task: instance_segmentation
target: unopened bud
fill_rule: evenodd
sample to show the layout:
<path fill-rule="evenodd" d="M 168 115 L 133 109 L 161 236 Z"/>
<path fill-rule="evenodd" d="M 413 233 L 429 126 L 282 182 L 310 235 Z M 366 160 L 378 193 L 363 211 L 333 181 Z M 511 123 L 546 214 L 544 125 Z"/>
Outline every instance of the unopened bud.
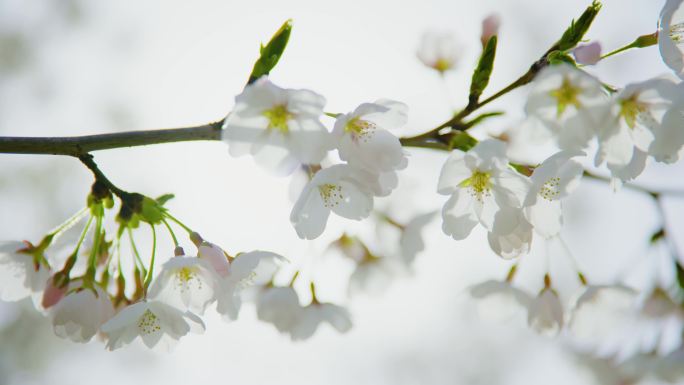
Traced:
<path fill-rule="evenodd" d="M 573 54 L 577 63 L 585 65 L 593 65 L 601 60 L 601 53 L 602 49 L 599 42 L 593 42 L 585 45 L 581 45 L 577 47 L 573 50 Z"/>
<path fill-rule="evenodd" d="M 174 249 L 174 255 L 178 257 L 180 256 L 184 256 L 185 254 L 185 253 L 182 247 L 178 246 Z"/>
<path fill-rule="evenodd" d="M 499 29 L 501 21 L 498 14 L 491 14 L 484 19 L 483 18 L 482 24 L 482 28 L 481 41 L 483 48 L 485 47 L 490 38 L 498 34 Z"/>

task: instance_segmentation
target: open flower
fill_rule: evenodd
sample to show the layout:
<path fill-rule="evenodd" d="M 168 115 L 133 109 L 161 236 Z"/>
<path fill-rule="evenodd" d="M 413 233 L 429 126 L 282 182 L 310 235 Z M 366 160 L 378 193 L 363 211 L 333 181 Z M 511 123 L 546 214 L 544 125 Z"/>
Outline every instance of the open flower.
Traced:
<path fill-rule="evenodd" d="M 389 130 L 401 127 L 406 124 L 408 107 L 403 103 L 383 99 L 375 102 L 362 104 L 351 113 L 338 115 L 332 134 L 337 139 L 340 158 L 353 166 L 362 168 L 376 173 L 392 171 L 405 168 L 408 163 L 401 144 L 396 136 L 392 134 Z"/>
<path fill-rule="evenodd" d="M 564 322 L 564 318 L 563 307 L 557 294 L 552 288 L 544 288 L 540 293 L 536 299 L 534 299 L 530 305 L 528 315 L 528 323 L 531 328 L 541 334 L 549 336 L 553 336 L 559 333 L 563 326 Z"/>
<path fill-rule="evenodd" d="M 498 230 L 496 225 L 488 234 L 488 242 L 491 248 L 496 254 L 505 259 L 512 259 L 528 253 L 530 249 L 533 236 L 533 227 L 525 217 L 522 211 L 506 212 L 508 211 L 498 211 L 497 216 L 505 215 L 507 218 L 494 223 L 500 226 L 503 222 L 507 228 L 512 229 L 506 231 Z"/>
<path fill-rule="evenodd" d="M 534 171 L 530 178 L 531 182 L 531 188 L 524 202 L 526 216 L 537 232 L 545 238 L 552 238 L 560 232 L 562 225 L 562 210 L 561 201 L 577 188 L 583 172 L 583 167 L 576 161 L 571 159 L 585 154 L 579 151 L 561 151 L 548 158 L 538 167 Z"/>
<path fill-rule="evenodd" d="M 658 34 L 658 41 L 661 55 L 665 64 L 673 70 L 680 78 L 684 79 L 684 11 L 683 0 L 668 0 L 661 12 L 660 19 L 660 28 Z"/>
<path fill-rule="evenodd" d="M 656 160 L 669 163 L 677 160 L 679 151 L 684 144 L 684 134 L 680 128 L 684 122 L 684 104 L 682 103 L 681 88 L 669 80 L 659 78 L 628 85 L 601 109 L 603 117 L 601 127 L 598 133 L 599 147 L 595 161 L 597 165 L 606 162 L 614 177 L 623 181 L 635 178 L 644 168 L 647 155 L 652 154 Z"/>
<path fill-rule="evenodd" d="M 229 273 L 220 279 L 216 290 L 217 308 L 217 312 L 223 315 L 225 320 L 233 320 L 237 319 L 242 303 L 242 299 L 241 295 L 242 291 L 252 286 L 265 284 L 270 281 L 278 268 L 280 263 L 287 259 L 277 254 L 270 252 L 257 250 L 250 252 L 238 254 L 230 263 Z"/>
<path fill-rule="evenodd" d="M 24 252 L 30 246 L 23 242 L 13 241 L 0 243 L 0 300 L 7 301 L 17 301 L 43 291 L 49 277 L 49 273 L 48 269 L 36 262 L 34 256 Z"/>
<path fill-rule="evenodd" d="M 209 262 L 197 257 L 177 256 L 164 263 L 149 292 L 149 297 L 161 301 L 178 308 L 191 311 L 199 314 L 203 314 L 207 306 L 215 300 L 215 293 L 218 277 Z"/>
<path fill-rule="evenodd" d="M 101 331 L 108 336 L 107 348 L 112 351 L 133 342 L 138 336 L 148 348 L 153 348 L 160 343 L 167 348 L 172 347 L 174 343 L 189 332 L 203 333 L 205 329 L 204 324 L 200 318 L 191 312 L 184 312 L 167 304 L 157 301 L 141 301 L 126 307 L 108 321 L 101 326 Z"/>
<path fill-rule="evenodd" d="M 515 219 L 519 214 L 522 199 L 527 193 L 529 182 L 522 176 L 509 168 L 505 152 L 505 144 L 497 140 L 484 140 L 466 153 L 456 149 L 452 152 L 442 169 L 439 180 L 438 193 L 451 196 L 442 209 L 443 231 L 457 240 L 465 239 L 479 222 L 488 230 L 504 235 L 513 231 L 518 223 Z"/>
<path fill-rule="evenodd" d="M 80 288 L 68 294 L 52 308 L 50 312 L 55 333 L 59 337 L 68 339 L 74 342 L 84 343 L 89 341 L 98 331 L 103 324 L 114 316 L 114 308 L 108 294 L 99 286 L 94 288 Z"/>
<path fill-rule="evenodd" d="M 264 77 L 247 87 L 236 99 L 235 107 L 226 119 L 223 126 L 223 139 L 228 143 L 230 155 L 241 156 L 249 153 L 254 156 L 257 162 L 263 166 L 280 174 L 290 174 L 299 164 L 317 164 L 323 159 L 330 147 L 330 134 L 319 120 L 326 101 L 322 96 L 308 90 L 283 89 L 275 85 Z"/>
<path fill-rule="evenodd" d="M 373 207 L 373 191 L 366 183 L 368 177 L 362 171 L 345 164 L 339 164 L 318 171 L 305 187 L 292 210 L 290 220 L 300 238 L 305 239 L 313 239 L 321 235 L 324 230 L 331 211 L 345 218 L 359 220 L 368 217 Z"/>
<path fill-rule="evenodd" d="M 462 50 L 453 35 L 449 33 L 442 33 L 441 32 L 426 32 L 422 37 L 417 53 L 417 57 L 424 65 L 437 71 L 441 74 L 452 69 L 456 66 L 462 55 Z"/>
<path fill-rule="evenodd" d="M 601 83 L 593 77 L 567 64 L 561 64 L 544 68 L 536 77 L 525 107 L 527 114 L 540 120 L 554 136 L 560 148 L 573 150 L 584 149 L 594 135 L 599 123 L 596 107 L 607 99 L 602 89 Z"/>

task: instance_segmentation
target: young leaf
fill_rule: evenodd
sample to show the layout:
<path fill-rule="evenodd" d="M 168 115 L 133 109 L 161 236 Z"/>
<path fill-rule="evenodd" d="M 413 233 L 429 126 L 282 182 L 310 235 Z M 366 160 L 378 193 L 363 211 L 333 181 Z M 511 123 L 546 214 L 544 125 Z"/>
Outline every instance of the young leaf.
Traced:
<path fill-rule="evenodd" d="M 260 56 L 255 63 L 247 84 L 251 84 L 252 83 L 264 75 L 268 75 L 278 62 L 284 51 L 287 45 L 291 31 L 292 25 L 292 20 L 290 19 L 285 22 L 281 27 L 273 36 L 266 46 L 261 45 L 260 50 Z"/>
<path fill-rule="evenodd" d="M 556 48 L 561 51 L 566 51 L 573 48 L 582 40 L 602 6 L 600 2 L 595 0 L 592 3 L 578 19 L 572 21 L 570 26 L 564 33 L 556 45 Z"/>
<path fill-rule="evenodd" d="M 497 42 L 498 41 L 496 34 L 489 39 L 485 47 L 472 77 L 470 92 L 470 100 L 476 102 L 488 84 L 493 68 L 496 52 Z"/>

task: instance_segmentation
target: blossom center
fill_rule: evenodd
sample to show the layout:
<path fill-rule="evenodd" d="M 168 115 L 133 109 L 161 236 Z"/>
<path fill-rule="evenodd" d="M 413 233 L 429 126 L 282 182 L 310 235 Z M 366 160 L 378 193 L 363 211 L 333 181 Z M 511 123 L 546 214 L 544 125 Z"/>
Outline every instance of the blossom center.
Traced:
<path fill-rule="evenodd" d="M 341 202 L 343 198 L 342 193 L 342 187 L 338 185 L 332 184 L 324 184 L 319 187 L 319 192 L 322 199 L 326 208 L 332 208 L 336 206 Z"/>
<path fill-rule="evenodd" d="M 237 286 L 238 290 L 242 290 L 251 286 L 254 285 L 255 280 L 257 275 L 256 272 L 253 271 L 249 273 L 249 275 L 240 280 L 236 286 Z"/>
<path fill-rule="evenodd" d="M 287 123 L 293 116 L 293 114 L 289 112 L 286 106 L 281 104 L 282 105 L 277 105 L 270 109 L 263 112 L 263 115 L 269 120 L 268 129 L 276 129 L 282 133 L 286 133 L 290 130 Z"/>
<path fill-rule="evenodd" d="M 345 127 L 345 132 L 350 133 L 354 140 L 360 140 L 364 142 L 368 142 L 376 128 L 376 124 L 365 120 L 359 119 L 358 117 L 354 117 L 348 122 Z"/>
<path fill-rule="evenodd" d="M 561 181 L 559 177 L 552 177 L 547 180 L 540 188 L 539 195 L 546 200 L 551 201 L 558 199 L 560 192 L 560 181 Z"/>
<path fill-rule="evenodd" d="M 440 72 L 444 72 L 452 68 L 453 67 L 453 63 L 449 60 L 444 58 L 440 58 L 435 61 L 435 62 L 433 66 L 434 69 Z"/>
<path fill-rule="evenodd" d="M 140 318 L 138 322 L 138 330 L 141 335 L 147 335 L 161 330 L 161 326 L 158 317 L 148 309 L 147 309 L 143 315 Z"/>
<path fill-rule="evenodd" d="M 620 112 L 619 116 L 624 119 L 625 122 L 629 128 L 634 129 L 639 118 L 645 118 L 648 113 L 648 106 L 644 103 L 639 101 L 637 95 L 634 95 L 629 98 L 620 101 Z"/>
<path fill-rule="evenodd" d="M 563 114 L 569 105 L 571 105 L 578 109 L 582 107 L 579 97 L 582 90 L 573 84 L 568 77 L 564 77 L 560 87 L 551 91 L 550 95 L 557 100 L 557 117 L 560 118 Z"/>
<path fill-rule="evenodd" d="M 684 23 L 677 23 L 679 24 L 672 25 L 670 28 L 669 35 L 672 41 L 676 43 L 676 44 L 680 44 L 684 43 Z"/>
<path fill-rule="evenodd" d="M 484 196 L 489 196 L 491 193 L 491 174 L 488 172 L 483 172 L 479 170 L 475 170 L 469 178 L 460 183 L 460 186 L 469 188 L 471 195 L 475 197 L 478 201 L 482 201 Z"/>
<path fill-rule="evenodd" d="M 176 287 L 182 291 L 188 290 L 190 285 L 195 284 L 198 288 L 202 288 L 202 283 L 196 273 L 195 269 L 188 267 L 183 267 L 176 272 L 175 277 L 176 283 Z"/>

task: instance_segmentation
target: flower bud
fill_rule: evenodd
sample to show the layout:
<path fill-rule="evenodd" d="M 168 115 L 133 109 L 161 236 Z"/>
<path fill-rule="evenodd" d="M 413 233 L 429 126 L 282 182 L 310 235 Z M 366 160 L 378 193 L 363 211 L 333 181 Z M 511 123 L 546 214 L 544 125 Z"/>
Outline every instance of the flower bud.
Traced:
<path fill-rule="evenodd" d="M 593 65 L 600 61 L 601 57 L 601 44 L 597 42 L 593 42 L 585 45 L 580 45 L 573 50 L 573 54 L 577 63 L 585 65 Z"/>
<path fill-rule="evenodd" d="M 484 19 L 483 18 L 482 24 L 482 28 L 481 41 L 483 48 L 486 47 L 487 43 L 492 36 L 498 35 L 498 33 L 501 21 L 498 14 L 491 14 Z"/>

